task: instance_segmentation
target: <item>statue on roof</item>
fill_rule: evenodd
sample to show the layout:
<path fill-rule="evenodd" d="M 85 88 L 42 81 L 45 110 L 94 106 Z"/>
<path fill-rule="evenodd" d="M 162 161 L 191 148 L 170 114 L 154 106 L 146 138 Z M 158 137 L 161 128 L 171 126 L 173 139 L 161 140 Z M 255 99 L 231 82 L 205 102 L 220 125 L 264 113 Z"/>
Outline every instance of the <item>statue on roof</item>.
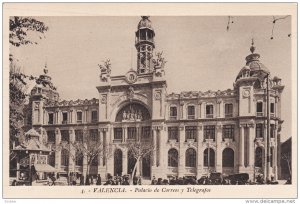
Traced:
<path fill-rule="evenodd" d="M 162 73 L 164 73 L 164 66 L 167 61 L 162 57 L 163 51 L 156 53 L 157 59 L 153 59 L 152 61 L 154 65 L 154 69 L 156 76 L 162 76 Z"/>
<path fill-rule="evenodd" d="M 100 74 L 100 78 L 102 82 L 103 81 L 106 82 L 110 76 L 111 72 L 111 66 L 110 59 L 108 59 L 102 62 L 105 64 L 102 65 L 98 64 L 99 67 L 101 72 Z"/>

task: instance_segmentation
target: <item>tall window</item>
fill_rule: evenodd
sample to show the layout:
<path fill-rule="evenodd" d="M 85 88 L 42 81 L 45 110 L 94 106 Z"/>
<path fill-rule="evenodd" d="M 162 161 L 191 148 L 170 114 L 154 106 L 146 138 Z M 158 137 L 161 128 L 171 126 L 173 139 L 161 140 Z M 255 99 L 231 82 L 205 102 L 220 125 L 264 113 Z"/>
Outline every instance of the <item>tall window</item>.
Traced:
<path fill-rule="evenodd" d="M 255 167 L 262 167 L 263 152 L 262 148 L 261 147 L 257 147 L 255 151 Z"/>
<path fill-rule="evenodd" d="M 77 114 L 77 123 L 82 123 L 82 111 L 78 111 Z"/>
<path fill-rule="evenodd" d="M 195 126 L 186 126 L 185 129 L 186 140 L 189 139 L 194 139 L 196 142 L 197 132 L 197 127 Z"/>
<path fill-rule="evenodd" d="M 93 141 L 97 142 L 99 137 L 98 136 L 98 130 L 96 129 L 91 129 L 90 132 L 90 137 L 91 141 Z"/>
<path fill-rule="evenodd" d="M 54 124 L 54 114 L 52 113 L 48 113 L 48 124 Z"/>
<path fill-rule="evenodd" d="M 69 130 L 61 130 L 61 141 L 65 142 L 69 142 Z"/>
<path fill-rule="evenodd" d="M 206 105 L 206 118 L 213 118 L 213 105 Z"/>
<path fill-rule="evenodd" d="M 48 159 L 48 164 L 54 167 L 55 167 L 55 152 L 51 152 L 53 153 L 49 154 Z"/>
<path fill-rule="evenodd" d="M 75 141 L 77 142 L 81 142 L 82 144 L 83 140 L 83 130 L 75 130 Z"/>
<path fill-rule="evenodd" d="M 48 141 L 48 143 L 55 143 L 56 139 L 55 141 L 55 131 L 47 131 Z"/>
<path fill-rule="evenodd" d="M 168 127 L 168 139 L 170 140 L 174 140 L 178 141 L 178 127 Z"/>
<path fill-rule="evenodd" d="M 76 156 L 75 163 L 76 166 L 83 166 L 83 154 L 79 152 L 76 152 Z"/>
<path fill-rule="evenodd" d="M 98 111 L 92 111 L 91 118 L 92 116 L 91 121 L 93 122 L 97 122 L 98 120 Z"/>
<path fill-rule="evenodd" d="M 256 138 L 263 138 L 263 124 L 256 124 Z"/>
<path fill-rule="evenodd" d="M 270 136 L 271 138 L 275 138 L 275 126 L 276 125 L 272 124 L 270 126 Z"/>
<path fill-rule="evenodd" d="M 211 139 L 215 140 L 215 126 L 213 125 L 206 125 L 208 126 L 204 126 L 204 139 Z"/>
<path fill-rule="evenodd" d="M 270 113 L 273 118 L 275 115 L 275 105 L 276 104 L 272 103 L 270 105 Z"/>
<path fill-rule="evenodd" d="M 172 120 L 176 120 L 177 118 L 177 107 L 170 107 L 170 119 Z"/>
<path fill-rule="evenodd" d="M 114 128 L 114 139 L 117 140 L 122 140 L 122 128 Z"/>
<path fill-rule="evenodd" d="M 168 153 L 168 166 L 171 167 L 178 167 L 178 151 L 175 149 L 173 148 L 169 150 Z"/>
<path fill-rule="evenodd" d="M 263 102 L 257 102 L 256 107 L 257 116 L 263 116 Z"/>
<path fill-rule="evenodd" d="M 226 139 L 234 139 L 234 125 L 223 125 L 223 140 Z"/>
<path fill-rule="evenodd" d="M 61 151 L 61 165 L 64 166 L 68 166 L 69 164 L 69 155 L 68 150 L 64 149 Z"/>
<path fill-rule="evenodd" d="M 222 166 L 225 167 L 234 167 L 234 151 L 230 148 L 226 148 L 223 150 L 222 161 Z"/>
<path fill-rule="evenodd" d="M 204 166 L 206 167 L 210 166 L 208 167 L 214 167 L 215 165 L 215 151 L 211 148 L 207 148 L 206 150 L 205 148 L 204 155 Z"/>
<path fill-rule="evenodd" d="M 128 129 L 128 134 L 127 132 L 128 136 L 128 139 L 135 139 L 137 134 L 136 128 L 134 127 L 128 127 L 127 131 Z"/>
<path fill-rule="evenodd" d="M 62 124 L 67 124 L 68 122 L 68 113 L 67 112 L 63 112 L 62 115 L 63 117 Z"/>
<path fill-rule="evenodd" d="M 144 139 L 150 138 L 151 134 L 151 129 L 148 125 L 147 127 L 142 127 L 142 138 L 146 138 Z"/>
<path fill-rule="evenodd" d="M 270 150 L 270 166 L 273 167 L 274 151 L 274 147 L 271 147 Z"/>
<path fill-rule="evenodd" d="M 233 104 L 225 104 L 225 115 L 226 119 L 228 117 L 233 117 Z"/>
<path fill-rule="evenodd" d="M 195 119 L 195 106 L 191 105 L 189 106 L 188 107 L 188 119 Z"/>
<path fill-rule="evenodd" d="M 190 148 L 186 150 L 186 167 L 196 167 L 196 151 L 192 148 Z"/>

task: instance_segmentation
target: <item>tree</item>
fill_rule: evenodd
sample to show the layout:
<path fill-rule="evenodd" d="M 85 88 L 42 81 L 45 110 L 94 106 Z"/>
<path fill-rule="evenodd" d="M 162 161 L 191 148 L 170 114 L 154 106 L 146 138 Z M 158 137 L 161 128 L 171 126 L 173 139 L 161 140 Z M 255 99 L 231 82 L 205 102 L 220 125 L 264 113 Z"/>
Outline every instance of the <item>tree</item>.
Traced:
<path fill-rule="evenodd" d="M 282 155 L 282 160 L 285 161 L 288 167 L 289 175 L 291 179 L 292 175 L 291 162 L 291 152 L 287 152 Z"/>
<path fill-rule="evenodd" d="M 134 142 L 129 142 L 127 145 L 128 153 L 128 157 L 134 158 L 135 162 L 134 168 L 132 172 L 132 178 L 136 175 L 141 175 L 141 168 L 139 172 L 137 172 L 137 167 L 142 159 L 146 158 L 150 159 L 151 157 L 151 156 L 155 150 L 155 149 L 152 143 L 150 143 L 142 141 L 132 141 Z"/>
<path fill-rule="evenodd" d="M 22 128 L 24 125 L 24 108 L 28 94 L 26 93 L 27 89 L 27 80 L 34 80 L 37 84 L 41 84 L 45 86 L 50 85 L 40 77 L 35 77 L 31 75 L 25 75 L 17 64 L 17 58 L 16 60 L 11 52 L 9 58 L 10 62 L 9 81 L 9 87 L 10 93 L 9 104 L 10 116 L 9 114 L 10 122 L 10 148 L 12 148 L 12 144 L 17 141 L 18 135 L 22 135 L 23 131 Z M 12 46 L 18 47 L 22 45 L 33 44 L 37 44 L 37 42 L 29 39 L 29 33 L 32 32 L 43 34 L 49 29 L 44 23 L 33 18 L 27 17 L 19 17 L 15 16 L 10 18 L 9 35 L 9 41 Z M 51 83 L 51 88 L 55 89 Z"/>

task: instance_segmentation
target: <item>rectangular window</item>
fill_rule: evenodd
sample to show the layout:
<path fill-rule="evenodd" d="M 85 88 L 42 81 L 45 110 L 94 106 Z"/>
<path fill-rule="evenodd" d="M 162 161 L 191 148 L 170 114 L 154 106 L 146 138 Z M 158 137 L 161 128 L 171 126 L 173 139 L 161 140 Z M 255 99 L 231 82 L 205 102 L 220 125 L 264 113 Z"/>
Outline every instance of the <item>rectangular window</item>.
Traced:
<path fill-rule="evenodd" d="M 177 107 L 170 107 L 170 119 L 172 120 L 176 120 L 177 118 Z"/>
<path fill-rule="evenodd" d="M 226 139 L 234 139 L 234 125 L 224 125 L 223 128 L 223 140 Z"/>
<path fill-rule="evenodd" d="M 186 140 L 190 139 L 194 139 L 196 142 L 197 132 L 197 127 L 195 126 L 186 126 L 185 129 Z"/>
<path fill-rule="evenodd" d="M 275 105 L 276 104 L 272 103 L 270 105 L 270 113 L 273 118 L 275 115 Z"/>
<path fill-rule="evenodd" d="M 96 129 L 91 129 L 90 132 L 90 140 L 93 141 L 97 142 L 98 140 L 98 130 Z"/>
<path fill-rule="evenodd" d="M 275 138 L 275 126 L 276 125 L 272 124 L 270 126 L 270 136 L 271 138 Z"/>
<path fill-rule="evenodd" d="M 256 124 L 256 138 L 263 138 L 263 124 Z"/>
<path fill-rule="evenodd" d="M 61 130 L 61 141 L 65 142 L 69 142 L 69 130 Z"/>
<path fill-rule="evenodd" d="M 195 119 L 195 106 L 188 106 L 188 119 Z"/>
<path fill-rule="evenodd" d="M 98 120 L 98 111 L 92 111 L 92 115 L 91 118 L 92 116 L 91 121 L 93 122 L 97 122 Z"/>
<path fill-rule="evenodd" d="M 151 135 L 151 129 L 148 125 L 147 127 L 142 127 L 142 138 L 147 139 L 149 139 Z"/>
<path fill-rule="evenodd" d="M 174 140 L 178 141 L 178 127 L 168 127 L 168 139 L 170 140 Z"/>
<path fill-rule="evenodd" d="M 213 105 L 206 105 L 206 118 L 213 118 Z"/>
<path fill-rule="evenodd" d="M 114 128 L 114 139 L 117 140 L 122 140 L 122 128 Z"/>
<path fill-rule="evenodd" d="M 257 102 L 256 113 L 257 111 L 257 116 L 263 116 L 263 102 Z"/>
<path fill-rule="evenodd" d="M 225 118 L 232 117 L 233 117 L 233 104 L 225 104 Z"/>
<path fill-rule="evenodd" d="M 128 136 L 127 134 L 128 139 L 133 139 L 131 140 L 136 139 L 136 136 L 137 132 L 135 127 L 128 127 L 127 129 L 128 133 L 127 131 Z"/>
<path fill-rule="evenodd" d="M 211 139 L 215 140 L 215 126 L 213 125 L 206 125 L 208 126 L 204 126 L 204 139 Z"/>
<path fill-rule="evenodd" d="M 77 113 L 77 123 L 82 123 L 82 113 L 83 112 L 79 111 Z"/>
<path fill-rule="evenodd" d="M 55 141 L 55 131 L 47 131 L 48 141 L 48 143 L 55 143 L 56 139 Z"/>
<path fill-rule="evenodd" d="M 82 143 L 83 141 L 83 130 L 75 130 L 75 141 L 78 142 Z"/>
<path fill-rule="evenodd" d="M 68 120 L 68 113 L 67 112 L 63 112 L 62 115 L 63 117 L 62 124 L 67 124 Z"/>
<path fill-rule="evenodd" d="M 48 124 L 54 124 L 54 114 L 52 113 L 48 113 Z"/>

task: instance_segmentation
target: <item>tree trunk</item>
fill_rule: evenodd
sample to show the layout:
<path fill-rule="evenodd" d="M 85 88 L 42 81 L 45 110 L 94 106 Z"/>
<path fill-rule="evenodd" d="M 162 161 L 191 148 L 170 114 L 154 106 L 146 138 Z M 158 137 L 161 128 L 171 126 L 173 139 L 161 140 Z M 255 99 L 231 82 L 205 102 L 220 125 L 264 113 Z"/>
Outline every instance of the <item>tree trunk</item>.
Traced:
<path fill-rule="evenodd" d="M 140 157 L 138 157 L 135 164 L 134 168 L 132 172 L 132 177 L 131 175 L 132 179 L 133 181 L 133 179 L 136 174 L 135 173 L 137 168 L 137 164 L 138 166 L 139 164 Z"/>

